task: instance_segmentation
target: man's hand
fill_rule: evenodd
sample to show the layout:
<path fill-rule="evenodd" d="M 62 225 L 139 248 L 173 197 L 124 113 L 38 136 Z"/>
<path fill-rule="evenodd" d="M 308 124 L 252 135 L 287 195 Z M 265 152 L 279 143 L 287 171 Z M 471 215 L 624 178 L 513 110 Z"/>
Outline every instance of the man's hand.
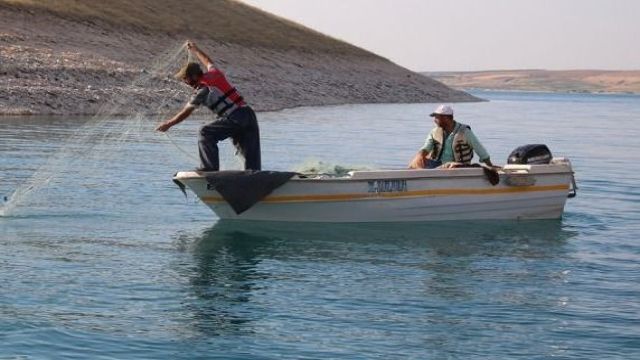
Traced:
<path fill-rule="evenodd" d="M 188 39 L 185 45 L 189 51 L 195 55 L 198 59 L 207 69 L 208 71 L 211 67 L 215 67 L 214 66 L 213 62 L 209 56 L 199 49 L 193 41 L 189 40 Z"/>
<path fill-rule="evenodd" d="M 464 167 L 467 166 L 463 163 L 459 162 L 452 161 L 454 162 L 447 162 L 440 166 L 440 168 L 447 169 L 451 169 Z"/>
<path fill-rule="evenodd" d="M 155 130 L 161 132 L 165 132 L 170 129 L 173 125 L 170 121 L 166 121 L 157 126 Z"/>
<path fill-rule="evenodd" d="M 156 127 L 156 131 L 165 132 L 175 125 L 178 124 L 188 117 L 195 109 L 195 107 L 191 105 L 186 105 L 180 112 L 170 119 L 163 122 Z"/>

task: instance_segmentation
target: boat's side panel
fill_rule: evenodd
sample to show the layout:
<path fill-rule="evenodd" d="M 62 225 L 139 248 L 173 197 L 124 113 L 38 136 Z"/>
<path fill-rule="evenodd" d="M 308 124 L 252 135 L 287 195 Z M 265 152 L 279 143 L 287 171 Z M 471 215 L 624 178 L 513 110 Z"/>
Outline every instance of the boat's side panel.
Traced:
<path fill-rule="evenodd" d="M 456 201 L 428 201 L 423 198 L 405 200 L 401 202 L 394 200 L 380 200 L 345 204 L 340 202 L 278 204 L 261 203 L 257 205 L 240 215 L 236 215 L 227 204 L 208 204 L 217 214 L 220 218 L 235 219 L 279 221 L 353 222 L 387 222 L 420 221 L 500 219 L 552 219 L 561 217 L 563 211 L 564 201 L 558 201 L 559 196 L 566 196 L 566 192 L 562 192 L 543 197 L 533 197 L 529 196 L 521 198 L 500 196 L 489 199 L 473 196 L 458 197 Z"/>
<path fill-rule="evenodd" d="M 292 181 L 277 189 L 265 199 L 240 215 L 236 215 L 215 191 L 207 190 L 204 179 L 184 179 L 185 183 L 221 218 L 278 221 L 357 222 L 431 221 L 465 219 L 541 219 L 558 218 L 562 215 L 570 182 L 571 173 L 558 173 L 538 174 L 524 182 L 525 186 L 508 185 L 507 174 L 502 174 L 500 185 L 491 186 L 479 170 L 477 176 L 396 179 L 338 180 L 302 180 Z"/>

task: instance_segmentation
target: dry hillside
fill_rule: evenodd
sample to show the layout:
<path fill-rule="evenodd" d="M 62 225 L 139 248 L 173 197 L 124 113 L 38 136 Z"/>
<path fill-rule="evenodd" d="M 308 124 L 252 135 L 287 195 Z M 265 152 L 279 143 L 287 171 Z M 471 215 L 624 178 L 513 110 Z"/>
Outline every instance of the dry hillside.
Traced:
<path fill-rule="evenodd" d="M 640 71 L 575 70 L 560 71 L 538 70 L 498 70 L 494 71 L 425 73 L 425 74 L 456 88 L 463 89 L 475 88 L 505 90 L 544 91 L 559 92 L 586 92 L 593 93 L 597 92 L 616 93 L 640 93 Z"/>
<path fill-rule="evenodd" d="M 463 92 L 451 89 L 436 81 L 416 74 L 374 54 L 233 0 L 139 0 L 135 1 L 115 0 L 102 1 L 76 0 L 0 0 L 0 78 L 3 84 L 0 90 L 0 114 L 91 114 L 115 94 L 131 99 L 130 105 L 123 107 L 122 112 L 142 110 L 152 112 L 178 108 L 189 94 L 184 87 L 165 76 L 159 76 L 146 88 L 131 86 L 132 80 L 146 73 L 159 56 L 179 47 L 188 38 L 194 40 L 211 55 L 249 102 L 261 110 L 307 105 L 382 102 L 435 102 L 473 101 L 477 99 Z M 160 99 L 166 100 L 169 95 L 171 100 L 162 105 Z"/>

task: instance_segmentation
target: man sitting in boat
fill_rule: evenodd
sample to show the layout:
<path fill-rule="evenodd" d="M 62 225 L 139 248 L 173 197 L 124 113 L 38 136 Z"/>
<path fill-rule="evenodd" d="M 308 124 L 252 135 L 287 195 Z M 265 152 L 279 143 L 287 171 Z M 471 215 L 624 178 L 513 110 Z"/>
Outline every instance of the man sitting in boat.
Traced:
<path fill-rule="evenodd" d="M 470 165 L 474 151 L 478 154 L 480 161 L 492 167 L 489 155 L 485 149 L 474 134 L 469 126 L 455 121 L 453 109 L 450 105 L 439 105 L 430 116 L 434 117 L 434 121 L 437 126 L 432 130 L 426 140 L 424 145 L 415 156 L 409 165 L 409 169 L 432 169 L 438 167 L 450 168 Z"/>
<path fill-rule="evenodd" d="M 194 93 L 189 102 L 180 112 L 170 119 L 160 124 L 155 130 L 163 132 L 187 118 L 199 105 L 205 105 L 217 115 L 217 120 L 201 127 L 199 134 L 199 152 L 201 163 L 200 171 L 219 171 L 219 158 L 217 142 L 231 137 L 238 151 L 245 159 L 245 170 L 261 170 L 261 164 L 259 130 L 256 116 L 254 112 L 245 102 L 243 98 L 234 87 L 230 85 L 222 71 L 216 68 L 209 56 L 203 53 L 193 42 L 187 41 L 187 48 L 207 67 L 207 73 L 203 72 L 199 64 L 191 62 L 184 66 L 175 77 L 194 88 Z"/>

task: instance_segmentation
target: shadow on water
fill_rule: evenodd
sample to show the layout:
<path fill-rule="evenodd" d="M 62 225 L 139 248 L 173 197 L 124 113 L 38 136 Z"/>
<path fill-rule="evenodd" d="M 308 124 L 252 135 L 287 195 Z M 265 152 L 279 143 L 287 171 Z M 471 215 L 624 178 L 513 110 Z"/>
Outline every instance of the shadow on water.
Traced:
<path fill-rule="evenodd" d="M 563 257 L 567 242 L 577 233 L 565 229 L 561 221 L 507 222 L 444 222 L 421 224 L 333 224 L 220 221 L 200 235 L 180 240 L 188 243 L 188 252 L 193 256 L 193 265 L 186 272 L 193 297 L 186 305 L 193 318 L 193 327 L 197 332 L 211 336 L 251 332 L 251 322 L 265 315 L 255 297 L 265 296 L 263 289 L 280 280 L 283 271 L 289 276 L 311 279 L 324 271 L 329 275 L 349 269 L 355 272 L 365 268 L 383 272 L 390 268 L 404 269 L 411 273 L 429 274 L 424 283 L 430 293 L 438 293 L 442 298 L 467 296 L 466 285 L 459 280 L 466 276 L 474 260 L 492 258 L 539 259 L 545 260 Z"/>

